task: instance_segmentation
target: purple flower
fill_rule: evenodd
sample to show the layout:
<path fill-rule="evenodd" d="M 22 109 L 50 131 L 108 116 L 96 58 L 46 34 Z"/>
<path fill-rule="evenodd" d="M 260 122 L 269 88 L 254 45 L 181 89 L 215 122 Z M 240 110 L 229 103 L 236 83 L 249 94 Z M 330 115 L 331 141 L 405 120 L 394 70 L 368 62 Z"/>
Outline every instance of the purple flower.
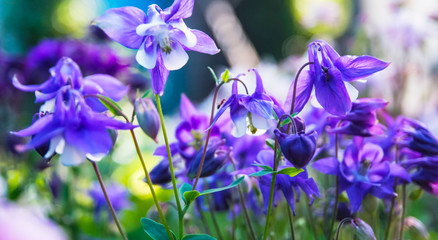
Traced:
<path fill-rule="evenodd" d="M 104 114 L 95 112 L 86 104 L 80 92 L 71 88 L 70 86 L 65 86 L 59 90 L 56 96 L 55 107 L 54 112 L 41 117 L 29 127 L 20 131 L 13 133 L 22 137 L 29 136 L 33 136 L 32 140 L 25 145 L 19 146 L 19 150 L 24 151 L 40 146 L 50 141 L 50 146 L 44 157 L 49 157 L 55 152 L 61 155 L 60 158 L 63 165 L 70 166 L 74 166 L 80 164 L 87 158 L 94 161 L 99 161 L 107 154 L 113 145 L 113 141 L 108 129 L 131 129 L 136 127 L 128 123 L 123 123 L 108 117 Z"/>
<path fill-rule="evenodd" d="M 438 157 L 426 157 L 409 160 L 403 162 L 400 164 L 410 172 L 412 181 L 428 192 L 437 196 L 438 196 Z"/>
<path fill-rule="evenodd" d="M 320 105 L 329 113 L 340 116 L 345 115 L 352 107 L 350 92 L 354 95 L 357 95 L 357 91 L 349 82 L 366 77 L 374 73 L 384 69 L 390 64 L 370 56 L 341 56 L 328 44 L 321 40 L 310 43 L 308 48 L 309 62 L 315 63 L 310 66 L 310 70 L 303 73 L 299 80 L 298 84 L 296 100 L 297 105 L 295 109 L 300 110 L 308 100 L 314 85 L 316 98 Z"/>
<path fill-rule="evenodd" d="M 398 144 L 403 147 L 408 147 L 408 148 L 421 154 L 424 156 L 434 156 L 438 155 L 438 141 L 426 127 L 420 122 L 409 118 L 403 117 L 399 117 L 397 120 L 397 127 L 398 132 L 395 137 Z"/>
<path fill-rule="evenodd" d="M 330 117 L 329 121 L 335 124 L 341 121 L 341 124 L 332 129 L 328 129 L 327 132 L 331 133 L 350 134 L 348 135 L 367 137 L 375 135 L 379 135 L 384 133 L 385 128 L 382 124 L 378 123 L 376 115 L 376 110 L 385 107 L 388 103 L 387 101 L 380 99 L 365 98 L 361 98 L 352 103 L 352 108 L 346 115 L 337 117 Z"/>
<path fill-rule="evenodd" d="M 160 127 L 160 120 L 158 112 L 153 102 L 150 98 L 141 98 L 136 100 L 135 105 L 135 110 L 138 122 L 141 128 L 146 134 L 148 136 L 156 142 L 158 142 L 157 137 Z"/>
<path fill-rule="evenodd" d="M 105 185 L 108 194 L 108 198 L 109 198 L 116 213 L 130 206 L 128 199 L 128 193 L 126 189 L 122 186 L 114 182 L 110 182 L 112 183 Z M 108 218 L 110 218 L 111 214 L 101 187 L 98 182 L 94 182 L 91 187 L 88 193 L 93 200 L 94 206 L 94 212 L 96 219 L 102 211 L 106 210 L 108 214 Z"/>
<path fill-rule="evenodd" d="M 293 177 L 287 175 L 281 174 L 277 174 L 274 193 L 274 204 L 276 204 L 276 200 L 278 200 L 278 189 L 282 192 L 285 198 L 294 214 L 295 214 L 294 207 L 294 202 L 299 200 L 302 190 L 311 200 L 310 204 L 312 204 L 315 196 L 319 198 L 319 190 L 316 184 L 313 179 L 308 176 L 306 169 L 304 171 Z M 272 176 L 270 174 L 259 177 L 259 183 L 261 194 L 262 192 L 264 207 L 264 212 L 266 213 L 268 208 L 269 202 L 270 188 Z M 259 164 L 271 166 L 273 165 L 274 152 L 271 150 L 263 150 L 258 153 L 256 163 Z M 285 161 L 285 165 L 279 166 L 278 171 L 286 167 L 291 167 L 291 163 Z"/>
<path fill-rule="evenodd" d="M 230 149 L 223 145 L 224 141 L 208 146 L 206 153 L 205 158 L 200 177 L 207 177 L 212 175 L 216 173 L 229 159 L 230 153 Z M 189 163 L 187 171 L 187 176 L 191 179 L 195 178 L 197 174 L 199 168 L 203 153 L 204 147 L 202 147 L 197 153 L 193 160 Z"/>
<path fill-rule="evenodd" d="M 406 181 L 410 181 L 408 173 L 402 168 L 395 164 L 391 164 L 386 161 L 382 161 L 383 157 L 383 151 L 380 146 L 372 143 L 363 143 L 361 138 L 355 138 L 353 144 L 347 147 L 344 153 L 344 158 L 341 163 L 336 159 L 332 157 L 322 159 L 315 162 L 312 166 L 317 170 L 325 174 L 336 175 L 340 178 L 340 192 L 346 190 L 348 196 L 352 207 L 351 211 L 356 212 L 360 207 L 363 199 L 368 193 L 380 198 L 391 198 L 397 195 L 392 191 L 392 186 L 388 184 L 393 177 L 398 177 Z"/>
<path fill-rule="evenodd" d="M 280 132 L 280 129 L 275 129 L 274 133 L 280 145 L 282 153 L 288 161 L 292 163 L 294 167 L 299 168 L 303 168 L 309 163 L 313 156 L 316 150 L 317 133 L 314 131 L 307 133 L 303 131 L 293 134 L 288 135 L 288 134 Z"/>
<path fill-rule="evenodd" d="M 154 167 L 150 173 L 151 180 L 153 184 L 165 185 L 169 183 L 171 180 L 171 176 L 169 168 L 169 162 L 167 158 L 164 158 Z"/>
<path fill-rule="evenodd" d="M 136 57 L 137 62 L 150 71 L 152 79 L 152 87 L 155 93 L 162 94 L 166 80 L 170 70 L 177 70 L 184 66 L 188 60 L 188 56 L 185 50 L 192 50 L 213 55 L 219 52 L 213 40 L 206 34 L 198 30 L 193 30 L 187 27 L 183 20 L 191 16 L 193 10 L 194 0 L 176 0 L 170 7 L 163 10 L 155 4 L 149 6 L 146 14 L 140 9 L 133 7 L 124 7 L 107 10 L 105 14 L 94 21 L 110 38 L 129 48 L 138 49 Z"/>
<path fill-rule="evenodd" d="M 238 92 L 237 85 L 237 81 L 234 81 L 232 88 L 232 94 L 226 102 L 222 106 L 216 114 L 213 120 L 213 125 L 225 111 L 226 109 L 230 108 L 230 116 L 234 124 L 236 131 L 235 137 L 240 137 L 244 135 L 247 129 L 247 116 L 249 119 L 250 124 L 256 128 L 263 129 L 269 129 L 273 124 L 274 115 L 273 114 L 273 101 L 266 93 L 264 89 L 262 80 L 256 69 L 251 69 L 256 75 L 256 87 L 255 91 L 252 95 L 240 94 Z"/>
<path fill-rule="evenodd" d="M 82 95 L 93 94 L 100 94 L 108 97 L 116 101 L 121 100 L 128 90 L 120 81 L 110 75 L 100 74 L 91 75 L 84 78 L 83 77 L 78 65 L 71 59 L 67 57 L 63 57 L 58 62 L 55 67 L 51 68 L 50 71 L 51 77 L 45 82 L 39 85 L 22 85 L 15 76 L 13 82 L 15 87 L 23 91 L 31 92 L 35 91 L 36 98 L 36 102 L 44 102 L 55 98 L 59 90 L 68 85 L 73 89 L 80 91 Z M 98 100 L 94 98 L 88 98 L 86 101 L 88 105 L 97 111 L 105 111 L 106 107 Z"/>

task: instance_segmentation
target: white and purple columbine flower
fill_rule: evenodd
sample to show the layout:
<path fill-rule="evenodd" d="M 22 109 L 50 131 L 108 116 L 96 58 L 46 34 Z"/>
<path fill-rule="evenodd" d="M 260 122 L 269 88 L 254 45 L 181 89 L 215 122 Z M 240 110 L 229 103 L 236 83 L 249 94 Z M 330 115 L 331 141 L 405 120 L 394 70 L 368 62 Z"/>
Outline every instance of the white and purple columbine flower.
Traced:
<path fill-rule="evenodd" d="M 235 128 L 235 137 L 242 137 L 247 131 L 247 116 L 251 125 L 258 129 L 268 129 L 274 125 L 274 120 L 273 109 L 274 103 L 272 99 L 266 94 L 261 77 L 256 69 L 249 69 L 254 72 L 256 76 L 256 89 L 252 95 L 240 94 L 239 95 L 237 86 L 238 82 L 234 80 L 232 88 L 232 94 L 215 115 L 212 125 L 216 122 L 223 113 L 229 108 L 230 110 L 230 116 Z"/>
<path fill-rule="evenodd" d="M 138 63 L 149 70 L 152 78 L 152 86 L 154 93 L 162 95 L 163 91 L 170 70 L 177 70 L 184 66 L 188 60 L 188 56 L 185 50 L 191 50 L 212 55 L 218 53 L 219 51 L 214 42 L 209 36 L 198 30 L 194 30 L 187 27 L 183 20 L 191 16 L 193 10 L 194 0 L 175 0 L 171 6 L 163 10 L 158 5 L 154 4 L 149 6 L 146 14 L 142 10 L 135 7 L 124 7 L 107 10 L 105 14 L 94 21 L 109 37 L 128 48 L 137 49 L 136 59 Z"/>
<path fill-rule="evenodd" d="M 61 57 L 55 66 L 50 69 L 51 78 L 39 85 L 24 85 L 19 82 L 15 75 L 13 79 L 13 85 L 20 90 L 28 92 L 35 92 L 36 98 L 36 102 L 46 102 L 48 103 L 42 110 L 52 112 L 54 100 L 60 89 L 67 85 L 78 91 L 83 95 L 92 94 L 100 94 L 117 101 L 121 100 L 128 90 L 120 81 L 110 75 L 102 74 L 96 74 L 85 77 L 83 77 L 79 67 L 71 58 L 65 57 Z M 93 110 L 101 112 L 108 109 L 96 98 L 87 98 L 86 102 Z"/>
<path fill-rule="evenodd" d="M 113 140 L 108 129 L 131 129 L 136 127 L 129 123 L 124 123 L 108 117 L 104 114 L 93 111 L 85 102 L 80 92 L 71 88 L 71 86 L 65 86 L 58 91 L 56 96 L 54 112 L 42 116 L 29 127 L 13 134 L 23 137 L 29 136 L 33 136 L 32 140 L 25 145 L 17 146 L 20 151 L 28 150 L 50 142 L 50 145 L 45 157 L 49 157 L 56 153 L 60 154 L 60 159 L 62 164 L 68 166 L 74 166 L 80 164 L 87 158 L 93 161 L 99 161 L 109 152 L 113 145 Z"/>
<path fill-rule="evenodd" d="M 313 163 L 312 167 L 325 174 L 336 175 L 340 178 L 340 192 L 346 190 L 351 206 L 351 212 L 356 212 L 360 207 L 363 199 L 367 194 L 371 194 L 379 198 L 390 199 L 397 195 L 393 191 L 392 185 L 393 181 L 393 177 L 398 177 L 405 181 L 411 181 L 408 173 L 400 166 L 383 160 L 383 151 L 380 146 L 372 143 L 363 143 L 363 138 L 355 138 L 352 145 L 348 146 L 345 151 L 343 161 L 339 162 L 336 158 L 332 157 L 321 159 Z"/>
<path fill-rule="evenodd" d="M 357 98 L 358 92 L 349 82 L 364 78 L 374 73 L 385 69 L 389 64 L 371 56 L 351 56 L 349 55 L 341 56 L 327 43 L 321 40 L 318 40 L 311 43 L 308 48 L 309 62 L 314 62 L 310 66 L 310 70 L 303 72 L 298 81 L 295 110 L 299 112 L 302 109 L 309 99 L 314 88 L 316 98 L 318 102 L 325 110 L 331 114 L 341 116 L 346 114 L 352 108 L 352 97 Z"/>

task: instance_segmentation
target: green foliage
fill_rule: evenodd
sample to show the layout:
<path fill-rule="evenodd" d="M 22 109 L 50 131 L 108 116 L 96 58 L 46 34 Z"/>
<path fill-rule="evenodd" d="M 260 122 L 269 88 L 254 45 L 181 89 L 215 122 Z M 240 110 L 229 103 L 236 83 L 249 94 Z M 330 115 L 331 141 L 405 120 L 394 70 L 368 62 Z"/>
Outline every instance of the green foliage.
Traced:
<path fill-rule="evenodd" d="M 120 112 L 122 111 L 120 106 L 115 102 L 111 99 L 107 97 L 102 95 L 97 95 L 99 96 L 99 100 L 112 114 L 116 116 L 120 116 Z M 100 99 L 102 98 L 106 100 L 104 100 Z"/>
<path fill-rule="evenodd" d="M 141 218 L 141 222 L 143 229 L 148 235 L 150 239 L 157 240 L 170 240 L 165 228 L 164 225 L 163 225 L 152 220 L 147 218 Z M 172 232 L 174 239 L 177 239 L 173 232 Z"/>
<path fill-rule="evenodd" d="M 217 239 L 213 237 L 206 234 L 190 234 L 185 236 L 181 239 L 184 240 L 213 240 Z"/>

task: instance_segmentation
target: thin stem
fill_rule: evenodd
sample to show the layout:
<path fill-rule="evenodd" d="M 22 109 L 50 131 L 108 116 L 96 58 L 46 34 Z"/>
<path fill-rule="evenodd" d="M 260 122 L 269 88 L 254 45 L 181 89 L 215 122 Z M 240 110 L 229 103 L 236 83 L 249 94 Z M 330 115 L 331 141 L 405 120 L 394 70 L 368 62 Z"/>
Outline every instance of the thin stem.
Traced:
<path fill-rule="evenodd" d="M 213 223 L 217 233 L 218 237 L 219 240 L 222 240 L 223 238 L 220 229 L 219 225 L 216 218 L 215 213 L 213 206 L 213 204 L 209 195 L 205 195 L 205 196 L 207 199 L 207 201 L 211 217 Z"/>
<path fill-rule="evenodd" d="M 151 194 L 154 200 L 154 203 L 156 207 L 159 214 L 161 220 L 163 224 L 170 239 L 174 239 L 166 220 L 160 205 L 153 186 L 149 173 L 146 166 L 136 137 L 133 129 L 130 129 L 131 136 L 134 143 L 135 148 L 144 172 L 145 174 L 148 186 L 150 188 Z M 98 95 L 85 95 L 84 98 L 90 97 L 94 97 L 99 99 L 112 107 L 112 108 L 117 110 L 118 114 L 124 118 L 127 123 L 131 122 L 127 116 L 115 105 L 110 101 L 109 101 L 105 98 Z"/>
<path fill-rule="evenodd" d="M 396 197 L 393 197 L 391 200 L 390 211 L 389 211 L 387 227 L 385 233 L 385 238 L 383 239 L 387 240 L 389 239 L 389 235 L 391 227 L 392 219 L 395 205 L 395 201 Z M 395 154 L 395 163 L 398 164 L 399 153 L 399 149 L 397 145 L 396 147 Z M 394 178 L 394 180 L 393 191 L 396 192 L 397 190 L 397 184 L 398 178 Z"/>
<path fill-rule="evenodd" d="M 90 161 L 93 166 L 95 172 L 101 187 L 102 191 L 104 195 L 108 206 L 110 210 L 114 220 L 116 224 L 120 234 L 124 240 L 128 240 L 128 239 L 124 232 L 118 219 L 114 209 L 110 200 L 107 194 L 106 188 L 105 187 L 99 170 L 96 163 L 94 161 Z"/>
<path fill-rule="evenodd" d="M 286 206 L 288 210 L 287 209 L 288 214 L 289 222 L 291 233 L 291 239 L 294 240 L 295 240 L 295 235 L 293 221 L 293 215 L 291 210 L 288 204 Z"/>
<path fill-rule="evenodd" d="M 210 235 L 210 230 L 209 230 L 206 218 L 199 202 L 200 201 L 195 201 L 195 206 L 198 212 L 199 212 L 203 227 L 204 227 L 204 230 L 206 234 Z"/>
<path fill-rule="evenodd" d="M 240 184 L 237 187 L 238 189 L 240 201 L 243 209 L 246 220 L 247 223 L 250 231 L 251 236 L 253 240 L 257 240 L 257 238 L 251 222 L 248 211 L 246 205 L 246 201 L 244 196 L 243 191 Z M 235 172 L 237 170 L 233 157 L 232 158 L 231 156 L 230 161 L 232 164 Z M 235 181 L 237 178 L 237 176 L 235 176 Z"/>
<path fill-rule="evenodd" d="M 212 128 L 211 124 L 213 123 L 214 114 L 215 106 L 219 89 L 227 82 L 221 82 L 216 88 L 213 99 L 211 111 L 209 127 L 206 138 L 205 142 L 202 156 L 197 173 L 192 190 L 196 190 L 195 189 L 199 180 L 200 176 L 201 175 L 204 163 L 209 140 L 211 134 Z M 247 94 L 248 94 L 248 90 L 246 86 L 242 80 L 235 78 L 230 78 L 228 82 L 231 81 L 237 81 L 241 83 L 245 88 Z"/>
<path fill-rule="evenodd" d="M 291 116 L 294 112 L 295 102 L 296 94 L 297 84 L 299 76 L 300 75 L 302 70 L 307 66 L 311 64 L 313 64 L 313 62 L 308 62 L 304 64 L 299 70 L 295 78 L 294 83 L 294 87 L 293 91 L 292 102 L 291 107 L 290 114 Z"/>
<path fill-rule="evenodd" d="M 184 233 L 184 229 L 183 214 L 181 205 L 178 192 L 178 187 L 177 187 L 172 158 L 171 152 L 166 130 L 164 120 L 160 98 L 159 94 L 155 94 L 156 98 L 157 106 L 160 118 L 162 130 L 165 142 L 167 153 L 169 163 L 169 167 L 170 171 L 174 194 L 177 206 L 179 223 L 178 225 L 179 229 L 179 238 L 181 239 Z"/>
<path fill-rule="evenodd" d="M 351 218 L 345 218 L 339 223 L 336 233 L 335 240 L 338 240 L 340 231 L 344 223 L 346 223 L 348 221 L 352 222 L 354 220 Z"/>
<path fill-rule="evenodd" d="M 336 219 L 338 209 L 339 199 L 339 183 L 340 181 L 339 176 L 336 176 L 335 198 L 335 203 L 333 211 L 333 214 L 330 227 L 328 233 L 328 238 L 326 239 L 330 240 L 332 236 L 334 226 Z M 338 159 L 338 149 L 339 145 L 338 140 L 338 134 L 336 134 L 335 137 L 335 158 Z"/>
<path fill-rule="evenodd" d="M 305 204 L 307 205 L 307 209 L 309 217 L 309 223 L 311 226 L 314 237 L 315 240 L 317 240 L 318 239 L 318 235 L 315 224 L 313 216 L 311 209 L 310 203 L 309 204 Z M 309 202 L 310 202 L 310 199 L 311 198 L 307 198 Z"/>
<path fill-rule="evenodd" d="M 272 177 L 271 184 L 269 201 L 268 205 L 268 209 L 266 219 L 264 234 L 264 238 L 262 239 L 266 240 L 269 233 L 269 225 L 272 208 L 273 199 L 275 186 L 276 174 L 274 173 L 273 172 Z"/>
<path fill-rule="evenodd" d="M 230 203 L 232 219 L 232 228 L 231 230 L 232 240 L 235 240 L 236 222 L 236 216 L 233 202 L 234 202 L 233 196 L 234 196 L 232 189 L 231 192 L 231 198 Z"/>
<path fill-rule="evenodd" d="M 404 228 L 404 223 L 406 211 L 406 200 L 407 202 L 406 193 L 406 184 L 405 182 L 402 186 L 402 212 L 400 225 L 399 234 L 399 239 L 402 240 L 403 240 Z"/>

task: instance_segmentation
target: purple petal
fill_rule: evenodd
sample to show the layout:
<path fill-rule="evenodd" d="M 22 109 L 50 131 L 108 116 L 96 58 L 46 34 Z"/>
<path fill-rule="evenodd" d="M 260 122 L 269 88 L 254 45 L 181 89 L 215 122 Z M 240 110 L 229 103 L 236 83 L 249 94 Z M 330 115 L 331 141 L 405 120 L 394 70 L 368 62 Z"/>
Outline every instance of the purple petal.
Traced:
<path fill-rule="evenodd" d="M 212 124 L 208 127 L 211 128 L 217 122 L 220 117 L 225 111 L 226 110 L 230 107 L 233 102 L 237 101 L 235 95 L 232 95 L 222 106 L 219 110 L 215 115 L 213 119 Z"/>
<path fill-rule="evenodd" d="M 153 93 L 157 94 L 162 95 L 164 91 L 164 86 L 167 80 L 169 74 L 169 70 L 166 69 L 163 64 L 162 61 L 161 57 L 159 55 L 158 60 L 156 66 L 152 69 L 148 69 L 151 76 Z"/>
<path fill-rule="evenodd" d="M 256 77 L 256 87 L 255 92 L 260 93 L 265 93 L 264 87 L 263 86 L 263 82 L 261 77 L 258 71 L 254 68 L 253 68 L 248 71 L 253 71 Z"/>
<path fill-rule="evenodd" d="M 192 15 L 194 3 L 194 0 L 175 0 L 172 5 L 168 8 L 164 10 L 165 17 L 165 21 L 168 22 L 174 20 L 189 18 Z"/>
<path fill-rule="evenodd" d="M 354 213 L 358 211 L 361 205 L 362 201 L 364 197 L 368 192 L 371 187 L 371 186 L 366 184 L 360 183 L 355 183 L 354 185 L 347 189 L 346 190 L 348 196 L 350 201 L 351 207 L 351 212 Z"/>
<path fill-rule="evenodd" d="M 293 112 L 300 112 L 304 107 L 308 101 L 312 92 L 314 82 L 314 78 L 312 78 L 310 71 L 309 72 L 308 70 L 301 73 L 298 79 L 296 91 L 295 102 Z M 291 106 L 293 99 L 294 81 L 290 86 L 284 108 L 287 110 L 291 109 Z"/>
<path fill-rule="evenodd" d="M 105 127 L 98 127 L 92 126 L 94 127 L 89 127 L 76 130 L 77 129 L 72 130 L 66 129 L 64 136 L 67 145 L 72 145 L 79 149 L 83 152 L 87 154 L 107 154 L 113 145 L 113 142 L 109 133 Z"/>
<path fill-rule="evenodd" d="M 141 24 L 146 23 L 146 14 L 141 10 L 135 7 L 121 7 L 107 10 L 103 16 L 97 18 L 92 22 L 103 30 L 109 37 L 123 45 L 129 48 L 139 48 L 144 38 L 140 36 L 136 33 L 136 28 Z"/>
<path fill-rule="evenodd" d="M 395 176 L 400 178 L 408 182 L 412 181 L 406 169 L 402 167 L 397 164 L 393 163 L 390 163 L 390 168 L 391 176 Z"/>
<path fill-rule="evenodd" d="M 371 56 L 354 56 L 346 55 L 348 56 L 343 56 L 337 59 L 334 64 L 340 70 L 345 81 L 352 81 L 358 79 L 366 77 L 374 73 L 382 70 L 386 68 L 389 64 L 389 63 L 380 60 Z"/>
<path fill-rule="evenodd" d="M 174 39 L 181 43 L 183 46 L 188 47 L 193 47 L 197 44 L 197 39 L 196 35 L 192 32 L 192 30 L 188 28 L 182 19 L 178 21 L 170 23 L 171 26 L 174 27 L 170 32 L 169 30 L 169 38 Z"/>
<path fill-rule="evenodd" d="M 317 40 L 316 43 L 320 44 L 325 51 L 332 62 L 336 61 L 340 56 L 328 43 L 322 40 Z"/>
<path fill-rule="evenodd" d="M 344 83 L 342 79 L 340 71 L 335 68 L 329 68 L 328 73 L 321 75 L 320 79 L 316 79 L 315 86 L 315 91 L 317 100 L 326 111 L 334 115 L 342 116 L 350 110 L 352 104 Z"/>
<path fill-rule="evenodd" d="M 334 175 L 338 175 L 339 171 L 339 162 L 336 158 L 332 157 L 328 157 L 328 158 L 321 159 L 317 161 L 312 164 L 312 167 L 321 172 L 327 174 Z"/>
<path fill-rule="evenodd" d="M 22 91 L 31 92 L 41 89 L 42 85 L 24 85 L 20 83 L 16 75 L 14 75 L 12 79 L 12 83 L 14 87 Z"/>
<path fill-rule="evenodd" d="M 244 135 L 245 135 L 247 128 L 247 123 L 246 119 L 248 112 L 248 110 L 244 107 L 240 105 L 236 104 L 237 105 L 231 105 L 230 108 L 230 115 L 232 120 L 235 127 L 235 137 L 240 137 Z"/>
<path fill-rule="evenodd" d="M 203 32 L 198 30 L 193 30 L 192 28 L 191 32 L 196 36 L 197 41 L 195 46 L 191 47 L 184 46 L 186 47 L 183 47 L 187 50 L 198 51 L 196 52 L 204 53 L 212 55 L 216 54 L 221 51 L 217 47 L 213 39 Z"/>
<path fill-rule="evenodd" d="M 152 69 L 156 67 L 158 55 L 157 53 L 157 49 L 158 43 L 154 40 L 152 40 L 152 37 L 148 37 L 144 43 L 139 48 L 135 57 L 137 62 L 142 66 L 148 69 Z"/>
<path fill-rule="evenodd" d="M 177 70 L 181 68 L 186 64 L 188 60 L 188 56 L 181 44 L 177 42 L 171 41 L 170 43 L 171 47 L 171 51 L 167 53 L 162 51 L 160 51 L 163 61 L 165 67 L 169 70 Z"/>
<path fill-rule="evenodd" d="M 187 121 L 183 121 L 178 125 L 176 129 L 175 136 L 176 137 L 178 141 L 185 143 L 191 143 L 194 139 L 193 134 L 192 136 L 191 130 L 192 130 L 190 125 Z"/>
<path fill-rule="evenodd" d="M 17 136 L 24 137 L 34 135 L 38 133 L 52 122 L 54 117 L 53 114 L 50 114 L 38 119 L 38 120 L 33 123 L 32 125 L 25 129 L 21 130 L 17 132 L 10 132 L 13 134 Z"/>
<path fill-rule="evenodd" d="M 385 181 L 389 178 L 390 174 L 390 168 L 388 162 L 384 162 L 384 163 L 376 165 L 377 166 L 372 166 L 368 173 L 368 178 L 370 182 L 375 183 L 379 183 Z"/>
<path fill-rule="evenodd" d="M 43 131 L 37 134 L 33 137 L 31 141 L 21 148 L 16 150 L 23 151 L 28 150 L 42 145 L 49 142 L 50 140 L 51 139 L 61 134 L 64 130 L 64 128 L 57 128 L 49 129 L 45 128 L 49 131 Z"/>
<path fill-rule="evenodd" d="M 191 117 L 194 115 L 198 114 L 198 112 L 195 107 L 185 94 L 181 94 L 180 113 L 181 118 L 186 121 L 190 121 Z"/>
<path fill-rule="evenodd" d="M 126 94 L 128 90 L 128 88 L 122 84 L 119 80 L 109 75 L 103 74 L 94 74 L 96 75 L 91 75 L 84 78 L 84 84 L 87 84 L 87 82 L 92 82 L 98 85 L 102 90 L 102 92 L 97 92 L 100 94 L 110 98 L 115 101 L 118 101 L 122 99 Z M 84 91 L 84 95 L 89 93 Z M 95 93 L 90 93 L 93 94 L 97 94 Z"/>

